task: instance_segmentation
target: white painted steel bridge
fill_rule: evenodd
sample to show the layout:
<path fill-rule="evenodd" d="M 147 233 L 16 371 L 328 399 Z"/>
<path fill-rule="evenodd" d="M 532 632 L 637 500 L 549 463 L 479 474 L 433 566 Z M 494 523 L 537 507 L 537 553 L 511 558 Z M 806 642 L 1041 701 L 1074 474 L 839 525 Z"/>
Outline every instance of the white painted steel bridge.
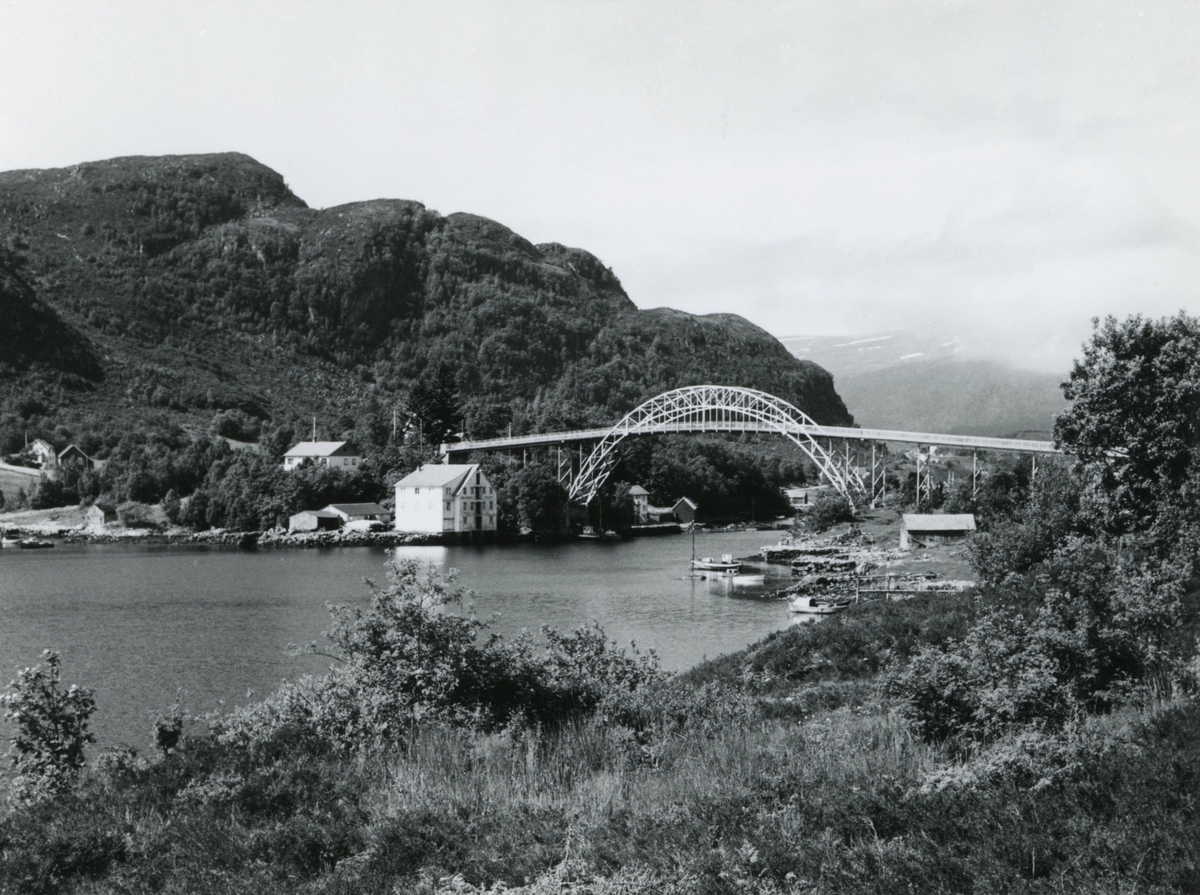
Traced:
<path fill-rule="evenodd" d="M 734 386 L 701 385 L 675 389 L 644 402 L 610 428 L 525 435 L 441 445 L 445 462 L 460 460 L 477 451 L 525 452 L 552 449 L 557 457 L 560 481 L 567 485 L 572 502 L 591 503 L 619 460 L 618 445 L 629 436 L 677 433 L 760 433 L 781 435 L 792 441 L 812 460 L 826 480 L 853 503 L 866 499 L 873 503 L 883 495 L 885 484 L 883 465 L 888 442 L 917 445 L 918 494 L 931 487 L 923 446 L 956 447 L 973 451 L 973 471 L 977 470 L 974 453 L 980 451 L 1016 452 L 1033 455 L 1059 453 L 1051 442 L 1042 441 L 829 426 L 821 426 L 792 404 L 762 391 Z M 870 447 L 870 467 L 861 453 Z"/>

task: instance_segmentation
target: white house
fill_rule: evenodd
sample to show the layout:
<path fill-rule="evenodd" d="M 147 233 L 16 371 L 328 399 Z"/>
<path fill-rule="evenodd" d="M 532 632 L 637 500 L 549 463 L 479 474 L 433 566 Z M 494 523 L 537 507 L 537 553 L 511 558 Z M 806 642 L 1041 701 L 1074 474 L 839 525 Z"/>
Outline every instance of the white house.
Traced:
<path fill-rule="evenodd" d="M 639 485 L 634 484 L 629 491 L 633 504 L 635 524 L 646 524 L 649 520 L 649 492 Z"/>
<path fill-rule="evenodd" d="M 43 439 L 37 438 L 30 444 L 28 449 L 33 455 L 39 466 L 44 469 L 53 469 L 57 466 L 58 458 L 58 453 L 54 447 Z"/>
<path fill-rule="evenodd" d="M 397 482 L 395 486 L 395 530 L 432 533 L 496 531 L 497 510 L 495 489 L 477 464 L 427 464 Z"/>
<path fill-rule="evenodd" d="M 309 441 L 296 444 L 284 454 L 284 469 L 291 471 L 307 463 L 318 464 L 338 468 L 358 469 L 362 462 L 362 456 L 344 441 Z"/>

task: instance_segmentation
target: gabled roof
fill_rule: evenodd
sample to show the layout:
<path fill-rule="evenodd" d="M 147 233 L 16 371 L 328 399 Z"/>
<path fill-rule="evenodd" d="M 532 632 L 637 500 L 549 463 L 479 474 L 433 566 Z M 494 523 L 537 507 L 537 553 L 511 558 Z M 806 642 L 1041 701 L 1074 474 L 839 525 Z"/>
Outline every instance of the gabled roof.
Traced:
<path fill-rule="evenodd" d="M 903 514 L 903 525 L 909 531 L 972 531 L 976 530 L 975 518 L 973 514 Z"/>
<path fill-rule="evenodd" d="M 63 458 L 73 451 L 84 457 L 86 459 L 91 459 L 79 447 L 72 443 L 65 448 L 58 455 L 59 459 Z"/>
<path fill-rule="evenodd" d="M 336 454 L 349 455 L 357 455 L 352 451 L 342 449 L 347 446 L 347 442 L 341 441 L 308 441 L 298 443 L 286 452 L 285 457 L 328 457 Z"/>
<path fill-rule="evenodd" d="M 324 509 L 333 512 L 340 512 L 349 515 L 381 515 L 389 513 L 386 509 L 377 503 L 348 503 L 344 504 L 331 504 Z"/>
<path fill-rule="evenodd" d="M 307 515 L 319 518 L 336 519 L 342 518 L 335 513 L 325 510 L 305 510 L 293 515 L 291 518 Z"/>
<path fill-rule="evenodd" d="M 630 495 L 635 496 L 648 496 L 649 492 L 639 485 L 632 485 L 629 490 Z"/>
<path fill-rule="evenodd" d="M 42 438 L 37 438 L 30 442 L 29 448 L 33 449 L 39 447 L 43 450 L 56 455 L 57 453 L 51 444 Z"/>
<path fill-rule="evenodd" d="M 464 479 L 478 468 L 478 464 L 428 464 L 422 466 L 396 483 L 396 487 L 412 488 L 417 487 L 445 488 L 450 487 L 456 488 L 460 484 L 460 480 Z"/>
<path fill-rule="evenodd" d="M 698 505 L 693 501 L 686 497 L 682 497 L 674 504 L 674 508 L 678 508 L 680 504 L 685 504 L 693 510 L 698 509 Z"/>

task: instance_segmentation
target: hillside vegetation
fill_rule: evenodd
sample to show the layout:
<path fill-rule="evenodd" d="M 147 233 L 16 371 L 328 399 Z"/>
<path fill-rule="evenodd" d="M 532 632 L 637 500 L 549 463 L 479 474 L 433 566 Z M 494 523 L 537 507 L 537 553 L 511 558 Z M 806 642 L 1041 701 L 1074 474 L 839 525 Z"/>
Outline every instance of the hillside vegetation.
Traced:
<path fill-rule="evenodd" d="M 290 681 L 265 700 L 197 723 L 177 705 L 157 720 L 152 757 L 116 750 L 88 763 L 89 719 L 105 696 L 67 683 L 57 655 L 21 671 L 2 698 L 13 747 L 8 806 L 0 812 L 0 891 L 51 893 L 552 893 L 721 895 L 910 892 L 1060 893 L 1200 891 L 1200 575 L 1200 416 L 1200 321 L 1183 315 L 1164 321 L 1105 321 L 1071 374 L 1072 409 L 1058 419 L 1056 432 L 1073 456 L 1048 465 L 1014 500 L 1000 499 L 970 549 L 979 589 L 857 605 L 817 623 L 792 626 L 740 651 L 672 678 L 652 658 L 620 650 L 595 626 L 509 641 L 488 635 L 485 622 L 444 609 L 462 600 L 452 583 L 411 563 L 397 565 L 366 607 L 331 607 L 327 674 Z"/>
<path fill-rule="evenodd" d="M 470 214 L 441 215 L 413 201 L 377 200 L 315 211 L 291 193 L 280 175 L 243 154 L 214 155 L 116 159 L 57 169 L 0 173 L 0 242 L 8 247 L 1 276 L 6 313 L 19 297 L 20 309 L 6 314 L 5 339 L 24 348 L 8 362 L 0 387 L 10 417 L 0 436 L 10 441 L 31 419 L 14 405 L 30 395 L 56 412 L 32 423 L 80 428 L 92 409 L 128 424 L 154 415 L 206 423 L 217 410 L 238 409 L 259 420 L 316 417 L 323 436 L 334 437 L 353 428 L 362 408 L 402 406 L 415 383 L 449 368 L 462 416 L 452 422 L 473 436 L 610 423 L 645 398 L 674 386 L 724 381 L 766 389 L 796 404 L 822 423 L 851 422 L 828 374 L 813 364 L 796 361 L 774 338 L 731 314 L 699 318 L 669 310 L 638 311 L 611 270 L 588 252 L 555 244 L 534 245 L 498 223 Z M 37 299 L 61 318 L 28 312 Z"/>

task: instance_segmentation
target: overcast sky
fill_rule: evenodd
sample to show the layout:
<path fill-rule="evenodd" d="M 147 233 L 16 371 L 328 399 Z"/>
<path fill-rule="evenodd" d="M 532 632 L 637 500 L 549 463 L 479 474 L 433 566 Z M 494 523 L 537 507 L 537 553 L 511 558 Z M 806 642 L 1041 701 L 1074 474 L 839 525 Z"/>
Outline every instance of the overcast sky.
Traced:
<path fill-rule="evenodd" d="M 1200 312 L 1200 2 L 922 2 L 707 3 L 162 2 L 0 2 L 0 169 L 55 167 L 121 155 L 242 150 L 283 174 L 294 191 L 314 208 L 379 197 L 415 199 L 443 213 L 467 211 L 491 217 L 535 242 L 555 241 L 586 248 L 612 267 L 637 306 L 742 314 L 776 335 L 861 333 L 900 328 L 960 337 L 968 354 L 1004 357 L 1034 369 L 1065 372 L 1097 314 Z"/>

